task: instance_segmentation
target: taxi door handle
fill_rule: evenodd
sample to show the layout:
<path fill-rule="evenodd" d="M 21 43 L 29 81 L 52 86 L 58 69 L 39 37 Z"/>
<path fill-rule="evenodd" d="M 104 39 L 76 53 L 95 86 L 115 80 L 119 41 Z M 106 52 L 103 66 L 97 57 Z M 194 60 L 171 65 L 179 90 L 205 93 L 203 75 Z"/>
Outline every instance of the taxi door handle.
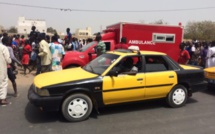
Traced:
<path fill-rule="evenodd" d="M 142 81 L 144 79 L 142 78 L 138 78 L 137 81 Z"/>
<path fill-rule="evenodd" d="M 172 75 L 170 75 L 169 78 L 174 78 L 174 76 Z"/>

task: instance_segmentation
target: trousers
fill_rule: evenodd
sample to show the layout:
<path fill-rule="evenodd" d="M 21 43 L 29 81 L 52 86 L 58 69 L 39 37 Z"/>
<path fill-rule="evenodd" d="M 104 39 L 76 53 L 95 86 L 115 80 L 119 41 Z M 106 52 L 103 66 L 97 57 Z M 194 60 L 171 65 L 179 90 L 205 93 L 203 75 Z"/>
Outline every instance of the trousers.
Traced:
<path fill-rule="evenodd" d="M 8 77 L 3 77 L 5 78 L 0 78 L 0 100 L 2 100 L 6 99 L 7 93 L 8 81 Z"/>

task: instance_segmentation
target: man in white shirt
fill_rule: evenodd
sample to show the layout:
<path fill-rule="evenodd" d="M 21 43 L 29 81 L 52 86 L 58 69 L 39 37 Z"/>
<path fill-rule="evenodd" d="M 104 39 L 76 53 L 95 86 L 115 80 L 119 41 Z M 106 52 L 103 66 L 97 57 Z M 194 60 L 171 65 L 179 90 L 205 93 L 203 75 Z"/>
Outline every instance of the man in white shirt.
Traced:
<path fill-rule="evenodd" d="M 49 48 L 50 47 L 48 43 L 46 42 L 45 37 L 46 36 L 45 33 L 41 33 L 40 35 L 39 33 L 39 52 L 38 56 L 42 57 L 41 58 L 41 73 L 45 72 L 49 72 L 51 69 L 51 63 L 52 59 L 51 52 Z"/>
<path fill-rule="evenodd" d="M 6 99 L 7 93 L 8 81 L 7 68 L 8 64 L 12 63 L 11 62 L 11 60 L 9 52 L 7 47 L 2 44 L 0 44 L 0 105 L 4 106 L 9 104 L 9 101 L 8 103 Z"/>
<path fill-rule="evenodd" d="M 214 67 L 215 65 L 215 41 L 212 41 L 211 46 L 208 50 L 206 62 L 206 68 L 209 67 Z"/>

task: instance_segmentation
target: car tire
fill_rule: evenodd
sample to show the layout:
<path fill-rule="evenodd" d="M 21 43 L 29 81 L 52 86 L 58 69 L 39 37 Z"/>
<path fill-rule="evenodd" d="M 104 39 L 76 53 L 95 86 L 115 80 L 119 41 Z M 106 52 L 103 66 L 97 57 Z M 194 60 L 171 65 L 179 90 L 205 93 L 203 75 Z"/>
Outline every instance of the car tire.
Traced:
<path fill-rule="evenodd" d="M 88 118 L 92 111 L 93 105 L 91 100 L 87 95 L 83 94 L 72 94 L 63 101 L 62 108 L 62 113 L 65 119 L 71 122 L 75 122 L 82 121 Z"/>
<path fill-rule="evenodd" d="M 180 107 L 186 104 L 188 96 L 188 92 L 186 88 L 184 86 L 180 85 L 176 85 L 170 92 L 167 97 L 167 102 L 169 106 L 175 108 Z"/>

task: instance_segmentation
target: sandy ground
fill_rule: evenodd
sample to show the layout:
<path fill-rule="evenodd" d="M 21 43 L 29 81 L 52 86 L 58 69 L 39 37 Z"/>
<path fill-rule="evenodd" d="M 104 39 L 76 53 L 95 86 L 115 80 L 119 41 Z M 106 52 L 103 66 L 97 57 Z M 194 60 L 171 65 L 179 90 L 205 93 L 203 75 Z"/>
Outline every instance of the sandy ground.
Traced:
<path fill-rule="evenodd" d="M 21 97 L 21 98 L 26 97 L 24 98 L 28 97 L 26 96 L 28 91 L 28 87 L 30 87 L 30 86 L 33 82 L 33 80 L 35 76 L 35 70 L 30 73 L 29 74 L 27 70 L 27 74 L 25 76 L 23 72 L 24 72 L 22 68 L 18 67 L 18 74 L 16 76 L 17 89 L 19 94 L 18 98 L 17 96 L 17 99 Z M 8 82 L 8 92 L 7 97 L 8 101 L 13 102 L 16 97 L 12 96 L 14 95 L 14 91 L 11 83 L 9 79 Z"/>

